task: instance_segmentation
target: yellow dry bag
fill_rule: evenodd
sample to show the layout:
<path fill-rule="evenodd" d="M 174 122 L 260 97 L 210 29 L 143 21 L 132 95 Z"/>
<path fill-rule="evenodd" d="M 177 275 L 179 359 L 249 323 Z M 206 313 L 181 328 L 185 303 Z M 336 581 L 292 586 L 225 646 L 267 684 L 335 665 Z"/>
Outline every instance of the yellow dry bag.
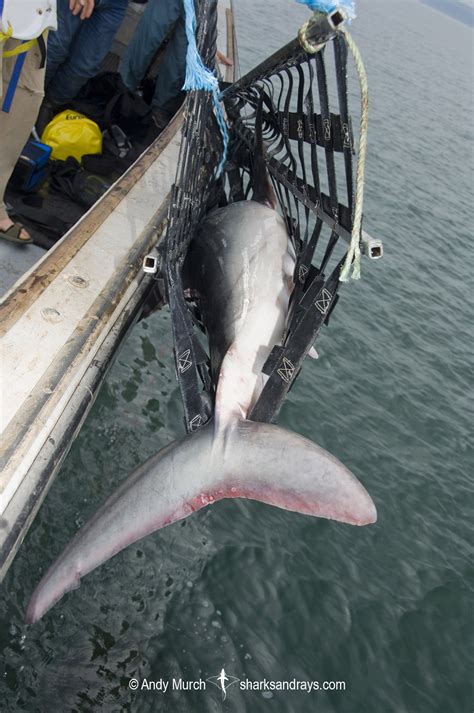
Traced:
<path fill-rule="evenodd" d="M 55 116 L 45 128 L 41 137 L 41 141 L 52 148 L 51 158 L 64 160 L 71 156 L 81 161 L 82 155 L 102 153 L 102 135 L 99 127 L 94 121 L 75 111 L 68 109 Z"/>

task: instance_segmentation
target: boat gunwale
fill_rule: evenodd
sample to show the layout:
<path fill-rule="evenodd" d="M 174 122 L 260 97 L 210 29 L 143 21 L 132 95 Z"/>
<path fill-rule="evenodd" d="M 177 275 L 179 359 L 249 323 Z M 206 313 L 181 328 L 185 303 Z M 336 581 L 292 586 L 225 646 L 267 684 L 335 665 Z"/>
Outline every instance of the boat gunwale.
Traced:
<path fill-rule="evenodd" d="M 0 301 L 0 337 L 5 335 L 8 331 L 51 283 L 95 233 L 165 149 L 174 137 L 181 126 L 183 119 L 182 107 L 164 130 L 127 170 L 108 190 L 100 200 L 33 266 L 11 289 Z"/>

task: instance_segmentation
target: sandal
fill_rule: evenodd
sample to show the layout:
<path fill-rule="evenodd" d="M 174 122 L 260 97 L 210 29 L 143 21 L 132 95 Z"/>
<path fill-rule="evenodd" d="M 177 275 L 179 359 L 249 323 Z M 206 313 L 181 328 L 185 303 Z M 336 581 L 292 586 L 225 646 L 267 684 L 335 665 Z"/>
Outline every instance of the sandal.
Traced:
<path fill-rule="evenodd" d="M 3 238 L 8 241 L 19 244 L 28 244 L 33 242 L 33 238 L 30 236 L 23 238 L 20 235 L 21 231 L 26 229 L 24 227 L 21 223 L 14 222 L 8 229 L 4 230 L 0 228 L 0 239 Z"/>

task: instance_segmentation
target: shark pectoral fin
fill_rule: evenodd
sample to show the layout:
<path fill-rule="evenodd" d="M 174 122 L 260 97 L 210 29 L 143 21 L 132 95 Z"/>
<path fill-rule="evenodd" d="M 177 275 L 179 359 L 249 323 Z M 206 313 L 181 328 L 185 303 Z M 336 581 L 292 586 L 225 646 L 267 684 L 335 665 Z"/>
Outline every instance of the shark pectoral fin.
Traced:
<path fill-rule="evenodd" d="M 213 501 L 205 495 L 212 489 L 207 482 L 210 476 L 209 465 L 213 435 L 213 424 L 209 423 L 197 432 L 163 449 L 129 476 L 77 533 L 45 574 L 33 593 L 27 609 L 26 618 L 27 623 L 34 623 L 66 593 L 80 586 L 81 578 L 131 544 L 171 523 L 181 519 Z"/>
<path fill-rule="evenodd" d="M 366 490 L 351 472 L 332 455 L 307 439 L 274 425 L 241 420 L 233 428 L 232 434 L 226 438 L 226 470 L 231 466 L 232 472 L 236 474 L 234 496 L 246 497 L 285 509 L 355 525 L 365 525 L 375 522 L 377 518 L 375 505 Z"/>

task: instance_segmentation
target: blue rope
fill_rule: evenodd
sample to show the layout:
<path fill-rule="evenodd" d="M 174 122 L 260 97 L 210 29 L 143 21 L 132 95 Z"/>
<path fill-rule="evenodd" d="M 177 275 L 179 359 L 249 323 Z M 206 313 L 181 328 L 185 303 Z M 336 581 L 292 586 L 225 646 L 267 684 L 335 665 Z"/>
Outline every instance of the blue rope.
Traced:
<path fill-rule="evenodd" d="M 214 109 L 215 115 L 222 135 L 223 145 L 223 153 L 222 158 L 217 170 L 217 178 L 222 172 L 226 158 L 229 139 L 228 130 L 219 97 L 219 86 L 217 78 L 203 63 L 197 48 L 195 34 L 197 25 L 193 0 L 183 0 L 185 12 L 185 26 L 188 44 L 186 62 L 186 67 L 185 82 L 183 86 L 183 91 L 202 90 L 212 92 Z"/>
<path fill-rule="evenodd" d="M 328 14 L 333 11 L 338 7 L 341 7 L 347 14 L 350 19 L 354 19 L 356 16 L 354 0 L 341 0 L 337 1 L 331 0 L 296 0 L 298 3 L 307 5 L 312 10 Z"/>

